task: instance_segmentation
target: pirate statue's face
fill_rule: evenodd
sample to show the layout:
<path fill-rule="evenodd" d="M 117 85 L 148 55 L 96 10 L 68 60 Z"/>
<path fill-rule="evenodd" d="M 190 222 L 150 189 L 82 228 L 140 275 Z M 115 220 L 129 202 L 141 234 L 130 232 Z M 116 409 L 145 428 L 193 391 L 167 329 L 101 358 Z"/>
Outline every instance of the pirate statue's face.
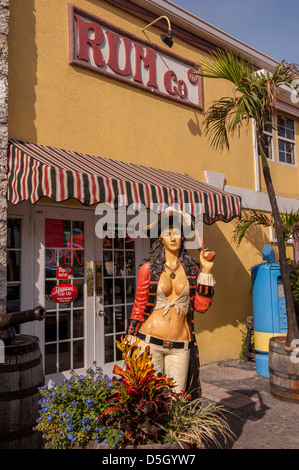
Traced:
<path fill-rule="evenodd" d="M 170 227 L 165 230 L 161 233 L 161 238 L 165 249 L 170 252 L 173 253 L 177 253 L 180 249 L 182 240 L 181 239 L 181 233 L 179 229 L 179 228 L 174 227 Z"/>

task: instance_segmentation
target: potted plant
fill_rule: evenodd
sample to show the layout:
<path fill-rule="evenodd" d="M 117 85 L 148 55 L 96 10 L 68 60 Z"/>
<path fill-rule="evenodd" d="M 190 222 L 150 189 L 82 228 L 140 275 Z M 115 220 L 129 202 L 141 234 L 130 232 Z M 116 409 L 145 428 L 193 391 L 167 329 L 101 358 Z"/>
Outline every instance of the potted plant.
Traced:
<path fill-rule="evenodd" d="M 131 345 L 125 339 L 116 344 L 122 352 L 126 367 L 114 366 L 114 371 L 119 377 L 114 376 L 112 380 L 97 367 L 88 369 L 86 375 L 79 375 L 72 371 L 71 377 L 60 384 L 54 384 L 50 387 L 41 387 L 40 415 L 36 429 L 42 432 L 46 448 L 58 449 L 63 448 L 144 448 L 162 446 L 179 448 L 192 447 L 203 448 L 205 442 L 212 440 L 217 443 L 218 435 L 223 437 L 225 443 L 233 435 L 219 405 L 208 403 L 203 404 L 200 399 L 192 402 L 187 393 L 174 393 L 172 380 L 155 373 L 152 362 L 152 357 L 148 349 L 139 355 L 138 340 Z"/>

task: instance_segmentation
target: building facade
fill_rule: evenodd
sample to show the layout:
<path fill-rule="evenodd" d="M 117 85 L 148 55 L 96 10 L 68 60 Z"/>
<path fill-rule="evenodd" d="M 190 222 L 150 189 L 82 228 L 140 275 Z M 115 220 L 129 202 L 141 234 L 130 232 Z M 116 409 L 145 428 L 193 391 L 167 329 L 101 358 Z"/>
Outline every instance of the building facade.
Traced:
<path fill-rule="evenodd" d="M 91 365 L 94 360 L 108 373 L 120 358 L 115 342 L 124 333 L 134 300 L 138 267 L 150 248 L 151 239 L 128 236 L 117 218 L 112 225 L 116 235 L 99 236 L 104 207 L 98 203 L 122 207 L 124 225 L 137 214 L 127 206 L 136 201 L 148 208 L 148 202 L 169 204 L 180 200 L 196 205 L 201 189 L 208 195 L 208 214 L 203 225 L 203 242 L 217 253 L 214 271 L 216 282 L 214 303 L 207 313 L 196 318 L 195 326 L 202 364 L 237 357 L 241 346 L 240 324 L 252 313 L 250 267 L 261 261 L 261 250 L 266 243 L 274 243 L 267 229 L 254 229 L 238 249 L 231 241 L 239 200 L 243 211 L 254 209 L 270 213 L 253 124 L 232 139 L 230 152 L 217 153 L 211 148 L 202 126 L 205 109 L 214 100 L 232 93 L 228 85 L 192 75 L 195 67 L 217 47 L 229 48 L 260 69 L 273 70 L 277 62 L 165 0 L 77 0 L 73 3 L 63 0 L 2 0 L 2 15 L 8 25 L 2 35 L 2 79 L 4 93 L 1 104 L 1 225 L 1 267 L 7 262 L 7 281 L 1 284 L 2 305 L 13 312 L 41 305 L 48 311 L 45 321 L 22 325 L 21 332 L 39 336 L 43 354 L 45 373 L 48 378 L 61 378 L 71 368 L 80 370 Z M 297 150 L 299 134 L 299 106 L 287 90 L 279 101 L 276 132 L 268 132 L 270 166 L 281 211 L 297 210 L 299 206 L 299 176 Z M 173 45 L 170 49 L 159 36 L 168 33 L 168 20 L 171 24 Z M 68 302 L 59 302 L 60 295 L 69 295 Z M 151 26 L 146 27 L 161 16 L 166 16 Z M 8 48 L 8 77 L 5 63 Z M 225 194 L 232 195 L 223 206 Z M 291 244 L 287 254 L 292 257 Z"/>

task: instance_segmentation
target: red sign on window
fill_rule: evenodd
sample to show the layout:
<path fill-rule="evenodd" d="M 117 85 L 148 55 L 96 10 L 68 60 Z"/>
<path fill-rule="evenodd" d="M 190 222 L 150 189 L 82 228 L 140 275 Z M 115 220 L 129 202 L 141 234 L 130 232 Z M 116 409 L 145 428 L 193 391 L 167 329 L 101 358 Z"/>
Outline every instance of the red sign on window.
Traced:
<path fill-rule="evenodd" d="M 57 219 L 46 219 L 45 222 L 45 247 L 53 247 L 62 248 L 63 246 L 63 220 Z"/>
<path fill-rule="evenodd" d="M 77 297 L 78 295 L 78 291 L 76 287 L 71 284 L 61 284 L 54 287 L 51 292 L 51 297 L 54 302 L 61 304 L 65 304 L 73 302 Z"/>
<path fill-rule="evenodd" d="M 56 275 L 57 279 L 71 279 L 73 276 L 73 267 L 71 266 L 57 266 L 56 271 Z"/>

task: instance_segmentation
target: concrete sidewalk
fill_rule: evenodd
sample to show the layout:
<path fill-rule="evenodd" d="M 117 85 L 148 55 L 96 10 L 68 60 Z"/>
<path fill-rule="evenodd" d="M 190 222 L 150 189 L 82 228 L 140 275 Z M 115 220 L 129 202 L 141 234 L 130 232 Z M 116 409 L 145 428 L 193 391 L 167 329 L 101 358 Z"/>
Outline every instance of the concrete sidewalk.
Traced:
<path fill-rule="evenodd" d="M 232 449 L 299 449 L 299 404 L 287 403 L 273 398 L 270 393 L 269 379 L 261 376 L 255 371 L 255 361 L 245 362 L 239 359 L 235 359 L 202 366 L 200 375 L 203 393 L 203 398 L 223 405 L 226 418 L 235 436 L 235 440 L 230 442 L 226 447 Z"/>

